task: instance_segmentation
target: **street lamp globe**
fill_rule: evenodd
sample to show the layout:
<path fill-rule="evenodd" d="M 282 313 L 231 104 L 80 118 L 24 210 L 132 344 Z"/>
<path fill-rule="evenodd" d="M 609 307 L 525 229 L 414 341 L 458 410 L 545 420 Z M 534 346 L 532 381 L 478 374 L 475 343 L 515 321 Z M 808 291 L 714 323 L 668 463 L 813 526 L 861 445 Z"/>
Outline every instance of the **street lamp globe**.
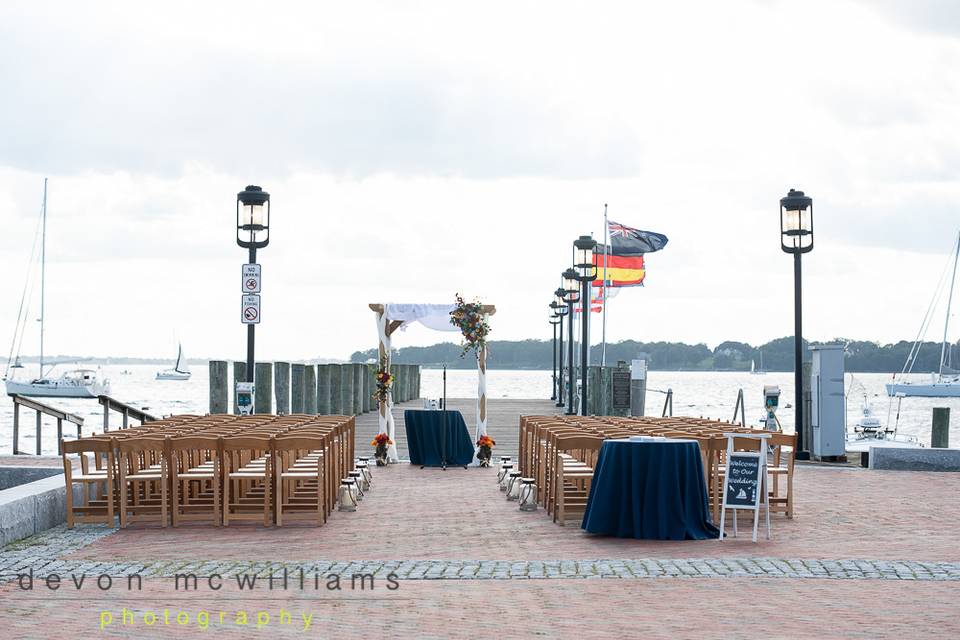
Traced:
<path fill-rule="evenodd" d="M 575 266 L 579 271 L 579 281 L 591 281 L 596 279 L 597 272 L 596 267 L 593 262 L 593 253 L 597 243 L 592 237 L 583 235 L 574 241 L 575 253 Z"/>
<path fill-rule="evenodd" d="M 270 195 L 257 185 L 250 185 L 237 194 L 237 242 L 240 247 L 256 249 L 266 247 L 269 241 Z"/>
<path fill-rule="evenodd" d="M 580 289 L 577 271 L 572 268 L 568 268 L 563 272 L 562 276 L 564 284 L 563 286 L 564 294 L 563 298 L 565 303 L 574 303 L 579 301 L 579 291 Z"/>
<path fill-rule="evenodd" d="M 807 253 L 813 249 L 813 209 L 812 198 L 805 195 L 803 191 L 790 189 L 787 196 L 780 199 L 781 219 L 781 247 L 784 252 L 791 253 Z"/>

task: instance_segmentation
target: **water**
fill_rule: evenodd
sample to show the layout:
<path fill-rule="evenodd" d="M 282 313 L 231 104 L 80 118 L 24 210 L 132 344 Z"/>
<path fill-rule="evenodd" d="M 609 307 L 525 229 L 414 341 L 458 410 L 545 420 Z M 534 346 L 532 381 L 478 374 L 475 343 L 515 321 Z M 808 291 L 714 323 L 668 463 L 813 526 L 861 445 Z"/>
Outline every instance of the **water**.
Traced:
<path fill-rule="evenodd" d="M 758 375 L 736 372 L 667 372 L 653 371 L 648 374 L 647 415 L 661 415 L 665 396 L 663 392 L 672 387 L 674 415 L 700 416 L 731 420 L 738 389 L 744 389 L 748 424 L 755 424 L 763 415 L 763 385 L 778 385 L 781 389 L 779 417 L 786 430 L 792 432 L 793 410 L 785 406 L 793 403 L 793 374 L 787 372 Z M 191 381 L 155 381 L 155 372 L 170 365 L 149 365 L 103 366 L 102 373 L 111 380 L 111 396 L 157 416 L 186 413 L 205 413 L 208 409 L 208 369 L 200 365 L 194 367 Z M 902 433 L 916 436 L 929 447 L 932 408 L 943 406 L 951 408 L 951 444 L 960 445 L 960 399 L 904 398 L 898 427 Z M 488 398 L 550 398 L 551 371 L 488 370 Z M 864 390 L 876 416 L 885 424 L 895 424 L 896 402 L 890 403 L 882 386 L 890 380 L 889 374 L 853 374 L 854 385 L 848 373 L 848 424 L 852 425 L 859 416 Z M 84 434 L 102 432 L 103 409 L 95 400 L 50 398 L 38 400 L 85 418 Z M 475 370 L 447 370 L 447 397 L 477 397 L 477 374 Z M 11 452 L 13 403 L 8 399 L 0 403 L 0 453 Z M 35 412 L 21 409 L 20 450 L 34 451 Z M 420 389 L 425 397 L 438 398 L 442 396 L 442 370 L 425 368 Z M 48 454 L 56 453 L 56 420 L 43 418 L 43 451 Z M 26 378 L 37 373 L 28 367 L 17 376 Z M 111 426 L 120 426 L 121 416 L 113 412 Z M 64 424 L 65 433 L 70 437 L 75 434 L 71 426 Z M 917 375 L 915 379 L 922 380 L 927 376 Z"/>

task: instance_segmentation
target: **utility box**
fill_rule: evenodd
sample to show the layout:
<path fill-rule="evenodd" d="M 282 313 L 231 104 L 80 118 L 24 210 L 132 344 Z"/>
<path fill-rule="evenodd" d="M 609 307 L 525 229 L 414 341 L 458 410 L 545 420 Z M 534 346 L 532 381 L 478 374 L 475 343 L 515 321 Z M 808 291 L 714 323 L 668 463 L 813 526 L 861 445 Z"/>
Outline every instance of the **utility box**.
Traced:
<path fill-rule="evenodd" d="M 844 385 L 844 345 L 812 345 L 810 349 L 812 353 L 811 404 L 812 455 L 817 458 L 845 455 L 846 425 L 845 394 Z"/>

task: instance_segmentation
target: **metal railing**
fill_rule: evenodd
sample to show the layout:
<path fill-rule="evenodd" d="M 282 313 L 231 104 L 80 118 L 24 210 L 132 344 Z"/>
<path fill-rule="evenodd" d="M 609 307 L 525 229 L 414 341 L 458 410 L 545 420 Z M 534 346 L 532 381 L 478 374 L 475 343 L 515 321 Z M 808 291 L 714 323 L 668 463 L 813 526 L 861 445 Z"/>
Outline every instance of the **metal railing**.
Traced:
<path fill-rule="evenodd" d="M 27 397 L 17 394 L 9 394 L 14 404 L 14 411 L 12 445 L 13 455 L 24 453 L 18 450 L 19 430 L 19 411 L 21 406 L 34 410 L 36 414 L 36 455 L 42 455 L 42 416 L 47 415 L 57 419 L 57 442 L 58 454 L 62 453 L 61 444 L 63 436 L 63 422 L 66 421 L 77 425 L 77 437 L 81 437 L 81 431 L 84 421 L 82 417 L 62 411 Z"/>
<path fill-rule="evenodd" d="M 158 419 L 142 410 L 122 402 L 106 395 L 98 395 L 98 402 L 104 407 L 103 422 L 103 433 L 109 432 L 110 426 L 110 410 L 120 412 L 122 416 L 122 424 L 121 429 L 126 429 L 129 425 L 129 421 L 131 418 L 142 423 L 150 421 L 155 421 Z"/>

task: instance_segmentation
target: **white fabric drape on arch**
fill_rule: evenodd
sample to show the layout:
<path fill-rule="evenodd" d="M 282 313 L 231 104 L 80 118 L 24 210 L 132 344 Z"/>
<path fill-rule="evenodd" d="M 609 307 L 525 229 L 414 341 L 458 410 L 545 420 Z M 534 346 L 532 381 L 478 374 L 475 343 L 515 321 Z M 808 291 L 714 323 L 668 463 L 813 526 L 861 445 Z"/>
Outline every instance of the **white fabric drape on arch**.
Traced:
<path fill-rule="evenodd" d="M 450 313 L 456 308 L 456 304 L 402 304 L 392 303 L 383 305 L 383 311 L 376 315 L 379 340 L 379 355 L 388 373 L 390 369 L 392 334 L 388 334 L 390 324 L 395 321 L 402 321 L 401 329 L 413 322 L 418 322 L 428 328 L 440 331 L 460 331 L 457 327 L 450 322 Z M 475 454 L 477 449 L 476 442 L 483 435 L 487 433 L 486 348 L 477 351 L 478 375 L 477 421 L 474 440 Z M 395 443 L 395 425 L 392 414 L 393 402 L 391 390 L 385 402 L 380 402 L 378 420 L 380 433 L 386 433 Z M 388 447 L 388 458 L 390 462 L 398 462 L 399 458 L 395 444 Z M 475 466 L 479 464 L 475 455 L 471 465 Z M 484 319 L 489 317 L 486 313 Z"/>

